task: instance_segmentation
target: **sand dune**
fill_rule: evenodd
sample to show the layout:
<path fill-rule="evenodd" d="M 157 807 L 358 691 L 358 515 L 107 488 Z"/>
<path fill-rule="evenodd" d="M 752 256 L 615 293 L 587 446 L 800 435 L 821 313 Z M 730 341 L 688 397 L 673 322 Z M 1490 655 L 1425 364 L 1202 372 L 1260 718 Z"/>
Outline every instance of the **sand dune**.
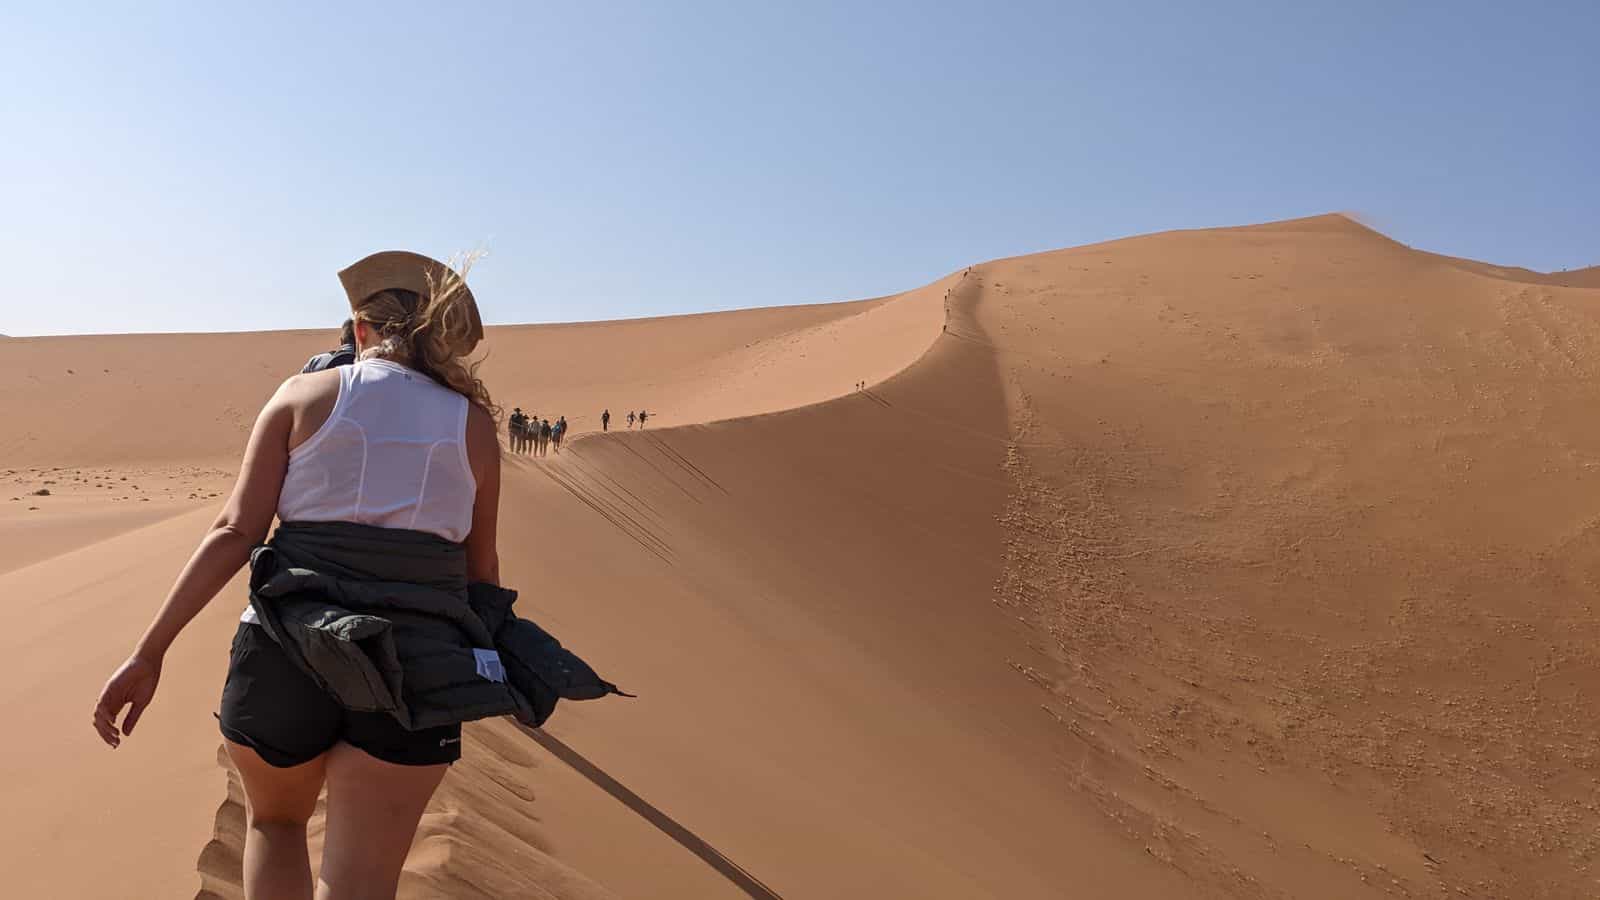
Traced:
<path fill-rule="evenodd" d="M 1501 279 L 1535 284 L 1571 287 L 1600 287 L 1600 266 L 1558 272 L 1542 273 L 1519 267 L 1508 267 L 1439 255 L 1435 255 L 1439 260 L 1475 273 Z"/>
<path fill-rule="evenodd" d="M 566 415 L 575 432 L 599 428 L 599 413 L 608 403 L 623 415 L 628 408 L 649 410 L 660 426 L 757 414 L 817 402 L 848 392 L 856 380 L 880 380 L 912 363 L 938 332 L 939 322 L 905 306 L 878 301 L 768 308 L 674 318 L 492 329 L 482 372 L 500 400 L 546 415 Z M 257 411 L 282 380 L 333 342 L 333 330 L 257 333 L 21 338 L 8 342 L 0 363 L 0 377 L 18 388 L 0 393 L 0 460 L 6 468 L 217 462 L 235 465 Z M 193 411 L 182 432 L 151 427 L 147 411 L 153 402 L 176 402 Z"/>
<path fill-rule="evenodd" d="M 1041 679 L 1069 728 L 1093 727 L 1080 756 L 1109 785 L 1145 782 L 1118 799 L 1165 860 L 1223 883 L 1239 869 L 1239 890 L 1333 896 L 1393 886 L 1416 894 L 1445 888 L 1479 896 L 1570 896 L 1588 892 L 1594 732 L 1578 699 L 1594 675 L 1589 488 L 1600 432 L 1592 423 L 1600 293 L 1486 275 L 1404 247 L 1340 218 L 1325 218 L 1229 232 L 1161 235 L 986 266 L 984 319 L 998 343 L 1016 434 L 1005 603 L 1053 638 Z"/>
<path fill-rule="evenodd" d="M 10 814 L 0 818 L 0 842 L 8 870 L 7 893 L 22 897 L 185 896 L 196 889 L 195 858 L 211 832 L 211 814 L 220 800 L 224 783 L 214 761 L 217 741 L 211 719 L 227 657 L 227 637 L 239 608 L 230 602 L 215 604 L 196 622 L 194 640 L 185 640 L 164 666 L 161 695 L 134 739 L 113 755 L 81 734 L 100 684 L 125 655 L 173 579 L 175 570 L 212 517 L 209 509 L 200 509 L 0 575 L 0 595 L 6 599 L 8 627 L 0 632 L 0 659 L 5 660 L 0 702 L 9 723 L 3 758 Z"/>
<path fill-rule="evenodd" d="M 1600 288 L 1600 266 L 1592 266 L 1584 268 L 1554 273 L 1549 273 L 1544 276 L 1547 283 L 1561 286 L 1587 288 Z"/>
<path fill-rule="evenodd" d="M 679 842 L 702 842 L 783 897 L 1585 896 L 1592 880 L 1596 731 L 1583 698 L 1600 670 L 1591 598 L 1599 556 L 1589 495 L 1600 468 L 1600 426 L 1593 425 L 1600 300 L 1585 271 L 1546 275 L 1415 251 L 1339 215 L 1257 226 L 1168 233 L 982 264 L 905 295 L 856 303 L 628 322 L 492 329 L 486 374 L 499 399 L 591 428 L 600 408 L 649 407 L 665 429 L 580 438 L 560 457 L 507 459 L 502 557 L 521 606 L 641 697 L 562 707 L 549 731 L 635 798 L 622 803 L 504 722 L 479 723 L 419 834 L 403 896 L 748 897 Z M 221 597 L 173 652 L 156 706 L 124 750 L 104 752 L 85 722 L 92 694 L 151 610 L 204 524 L 256 405 L 323 337 L 319 334 L 14 339 L 0 353 L 9 430 L 0 444 L 0 519 L 0 586 L 17 623 L 0 638 L 4 712 L 31 732 L 2 751 L 18 782 L 0 843 L 20 896 L 237 896 L 238 795 L 217 763 L 212 709 L 240 594 Z M 142 406 L 182 400 L 198 412 L 192 434 L 141 428 Z M 216 378 L 168 360 L 204 350 L 235 362 Z M 116 500 L 124 474 L 162 487 L 161 500 Z M 42 481 L 65 470 L 72 489 L 28 501 Z"/>

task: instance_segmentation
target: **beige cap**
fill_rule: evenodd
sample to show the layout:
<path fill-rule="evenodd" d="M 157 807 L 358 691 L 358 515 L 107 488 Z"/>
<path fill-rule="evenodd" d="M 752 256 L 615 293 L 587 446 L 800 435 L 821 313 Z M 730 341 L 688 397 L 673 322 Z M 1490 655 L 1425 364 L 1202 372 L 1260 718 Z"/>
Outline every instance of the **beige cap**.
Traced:
<path fill-rule="evenodd" d="M 459 274 L 445 264 L 420 254 L 407 251 L 382 251 L 368 256 L 339 271 L 338 276 L 347 294 L 353 313 L 368 298 L 384 290 L 396 289 L 410 291 L 425 297 L 430 297 L 435 286 L 457 286 L 464 298 L 468 317 L 460 348 L 462 354 L 469 353 L 483 337 L 483 328 L 474 296 Z"/>

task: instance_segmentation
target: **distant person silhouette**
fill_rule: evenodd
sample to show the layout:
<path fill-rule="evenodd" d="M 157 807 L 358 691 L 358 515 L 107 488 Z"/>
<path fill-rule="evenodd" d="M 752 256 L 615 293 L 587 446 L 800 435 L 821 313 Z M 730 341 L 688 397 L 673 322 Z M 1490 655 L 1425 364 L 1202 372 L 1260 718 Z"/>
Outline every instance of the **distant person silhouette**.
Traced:
<path fill-rule="evenodd" d="M 562 439 L 568 427 L 564 416 L 560 416 L 552 429 L 552 437 L 555 449 L 559 454 L 561 446 Z"/>
<path fill-rule="evenodd" d="M 520 407 L 516 407 L 508 420 L 508 435 L 513 453 L 522 453 L 526 430 L 526 419 Z"/>
<path fill-rule="evenodd" d="M 354 334 L 354 324 L 352 319 L 346 319 L 341 326 L 338 349 L 313 356 L 301 370 L 301 374 L 320 371 L 341 366 L 353 364 L 357 360 L 356 344 Z"/>
<path fill-rule="evenodd" d="M 629 411 L 628 416 L 628 425 L 629 429 L 632 429 L 635 423 L 636 416 L 633 411 Z"/>
<path fill-rule="evenodd" d="M 602 423 L 603 432 L 608 431 L 610 416 L 609 410 L 607 409 L 603 411 L 601 419 Z"/>
<path fill-rule="evenodd" d="M 516 429 L 517 443 L 517 451 L 522 454 L 528 454 L 531 445 L 530 434 L 530 415 L 523 414 L 518 417 Z"/>
<path fill-rule="evenodd" d="M 648 415 L 647 411 L 641 410 L 639 413 L 639 426 L 642 430 L 645 426 Z"/>
<path fill-rule="evenodd" d="M 539 428 L 539 455 L 543 456 L 548 455 L 548 449 L 553 430 L 551 424 L 548 419 L 544 419 Z"/>

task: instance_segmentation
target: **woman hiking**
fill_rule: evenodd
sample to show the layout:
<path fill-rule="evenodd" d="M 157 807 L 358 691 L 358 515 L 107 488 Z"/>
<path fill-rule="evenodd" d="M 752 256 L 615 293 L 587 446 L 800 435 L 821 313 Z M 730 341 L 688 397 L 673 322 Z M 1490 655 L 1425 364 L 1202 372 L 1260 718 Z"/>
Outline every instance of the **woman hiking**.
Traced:
<path fill-rule="evenodd" d="M 510 592 L 500 590 L 496 537 L 500 468 L 494 405 L 468 357 L 484 335 L 475 301 L 460 272 L 414 252 L 388 251 L 364 258 L 338 274 L 349 298 L 359 359 L 353 365 L 293 376 L 264 405 L 248 441 L 235 489 L 129 658 L 106 683 L 94 712 L 94 727 L 113 749 L 131 733 L 156 692 L 164 655 L 179 633 L 248 560 L 252 565 L 251 598 L 234 638 L 219 716 L 222 735 L 248 800 L 242 883 L 250 900 L 314 897 L 305 829 L 325 785 L 328 798 L 323 860 L 314 896 L 320 900 L 392 898 L 421 814 L 460 749 L 461 721 L 508 713 L 539 722 L 508 655 L 504 668 L 496 650 L 512 625 Z M 342 638 L 362 653 L 336 655 L 325 648 Z M 260 547 L 275 516 L 283 523 L 266 547 Z M 384 683 L 385 659 L 404 673 Z M 420 632 L 428 642 L 428 654 L 409 643 Z M 432 684 L 427 693 L 408 691 L 422 681 Z"/>

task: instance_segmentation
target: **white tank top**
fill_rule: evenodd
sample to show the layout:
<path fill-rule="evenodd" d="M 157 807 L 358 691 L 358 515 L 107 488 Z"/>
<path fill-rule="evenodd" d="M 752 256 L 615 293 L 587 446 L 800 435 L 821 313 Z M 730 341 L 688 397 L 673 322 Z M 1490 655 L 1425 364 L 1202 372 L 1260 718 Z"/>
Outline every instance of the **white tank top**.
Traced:
<path fill-rule="evenodd" d="M 463 542 L 470 530 L 476 485 L 468 460 L 465 437 L 469 401 L 462 395 L 405 366 L 376 358 L 340 368 L 339 398 L 327 421 L 307 440 L 291 452 L 276 512 L 280 521 L 341 521 L 428 532 L 454 542 Z"/>

